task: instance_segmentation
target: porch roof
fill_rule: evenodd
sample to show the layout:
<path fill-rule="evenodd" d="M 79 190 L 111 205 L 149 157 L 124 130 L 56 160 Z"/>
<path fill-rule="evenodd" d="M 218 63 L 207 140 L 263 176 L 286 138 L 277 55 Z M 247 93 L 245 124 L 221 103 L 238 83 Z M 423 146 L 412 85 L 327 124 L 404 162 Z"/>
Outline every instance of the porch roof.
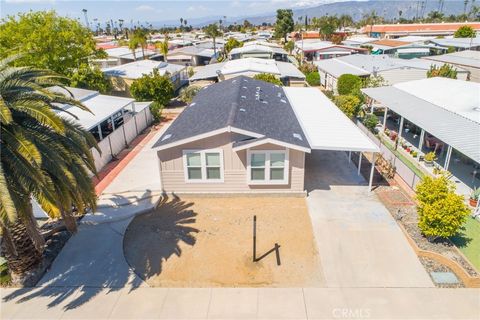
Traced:
<path fill-rule="evenodd" d="M 311 149 L 324 150 L 352 151 L 375 152 L 379 151 L 378 146 L 372 141 L 349 119 L 319 90 L 315 88 L 284 87 L 284 90 L 297 118 L 299 121 L 310 145 Z"/>

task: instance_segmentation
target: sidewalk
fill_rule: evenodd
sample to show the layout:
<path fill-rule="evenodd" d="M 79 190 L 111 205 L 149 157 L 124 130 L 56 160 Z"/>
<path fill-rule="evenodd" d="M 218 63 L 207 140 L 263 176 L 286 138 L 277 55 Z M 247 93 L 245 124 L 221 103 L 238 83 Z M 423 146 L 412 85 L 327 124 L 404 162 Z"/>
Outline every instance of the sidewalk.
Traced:
<path fill-rule="evenodd" d="M 29 290 L 2 290 L 2 298 L 8 299 L 7 303 L 2 303 L 1 319 L 174 319 L 452 319 L 480 319 L 480 290 L 476 289 L 397 288 L 140 288 L 133 290 L 126 289 L 70 288 L 35 289 Z M 84 296 L 96 296 L 85 301 Z M 16 303 L 23 299 L 23 303 Z"/>

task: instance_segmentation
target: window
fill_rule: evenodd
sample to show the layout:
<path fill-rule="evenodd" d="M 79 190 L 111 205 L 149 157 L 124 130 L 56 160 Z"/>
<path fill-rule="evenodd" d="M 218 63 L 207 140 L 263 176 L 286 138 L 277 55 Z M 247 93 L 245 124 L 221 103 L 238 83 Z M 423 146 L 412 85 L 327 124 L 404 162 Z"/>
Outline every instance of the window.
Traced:
<path fill-rule="evenodd" d="M 223 154 L 221 150 L 207 150 L 197 151 L 189 150 L 184 152 L 184 161 L 185 181 L 190 182 L 223 182 Z"/>
<path fill-rule="evenodd" d="M 249 184 L 288 184 L 288 151 L 272 151 L 248 150 L 247 154 L 248 160 L 248 180 Z"/>

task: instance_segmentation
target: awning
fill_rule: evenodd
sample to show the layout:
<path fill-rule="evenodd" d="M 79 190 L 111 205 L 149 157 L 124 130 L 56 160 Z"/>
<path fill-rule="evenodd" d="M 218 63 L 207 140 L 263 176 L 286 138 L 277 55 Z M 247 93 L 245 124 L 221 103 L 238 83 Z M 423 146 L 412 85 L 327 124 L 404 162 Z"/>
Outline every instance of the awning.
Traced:
<path fill-rule="evenodd" d="M 284 87 L 284 90 L 312 149 L 320 150 L 378 152 L 379 148 L 349 119 L 317 88 Z"/>

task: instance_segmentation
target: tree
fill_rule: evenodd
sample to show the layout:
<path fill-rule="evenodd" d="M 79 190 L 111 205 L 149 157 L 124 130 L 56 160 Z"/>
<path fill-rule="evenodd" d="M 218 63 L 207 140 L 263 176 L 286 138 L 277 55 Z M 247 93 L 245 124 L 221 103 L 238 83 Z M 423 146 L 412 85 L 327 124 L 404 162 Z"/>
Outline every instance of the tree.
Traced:
<path fill-rule="evenodd" d="M 271 83 L 276 85 L 283 86 L 283 84 L 274 74 L 266 73 L 259 73 L 261 74 L 256 74 L 253 78 L 257 80 L 259 80 Z"/>
<path fill-rule="evenodd" d="M 293 31 L 294 31 L 294 27 L 293 12 L 291 9 L 278 9 L 277 12 L 275 27 L 275 37 L 278 38 L 284 38 L 284 41 L 286 44 L 287 40 L 287 35 Z"/>
<path fill-rule="evenodd" d="M 229 38 L 227 42 L 225 43 L 224 48 L 224 49 L 227 54 L 233 49 L 238 47 L 242 47 L 243 46 L 243 42 L 241 42 L 234 38 Z"/>
<path fill-rule="evenodd" d="M 168 55 L 169 49 L 169 45 L 168 36 L 166 33 L 165 36 L 164 41 L 157 43 L 157 47 L 162 55 L 164 56 L 164 61 L 167 62 Z"/>
<path fill-rule="evenodd" d="M 311 86 L 319 86 L 320 84 L 320 77 L 318 71 L 315 71 L 311 72 L 306 75 L 306 79 L 307 83 Z"/>
<path fill-rule="evenodd" d="M 360 105 L 361 101 L 357 96 L 353 95 L 339 95 L 334 98 L 334 102 L 337 106 L 347 117 L 352 119 L 353 118 L 357 116 L 360 110 Z"/>
<path fill-rule="evenodd" d="M 94 137 L 78 124 L 59 115 L 63 111 L 58 105 L 68 104 L 86 111 L 90 111 L 80 103 L 69 96 L 46 88 L 53 86 L 62 87 L 65 79 L 50 71 L 26 67 L 11 67 L 9 63 L 15 64 L 15 58 L 0 59 L 0 130 L 1 134 L 0 181 L 0 227 L 3 240 L 1 245 L 2 255 L 6 258 L 8 267 L 14 279 L 35 267 L 41 261 L 45 240 L 39 231 L 33 215 L 31 201 L 33 197 L 51 218 L 61 218 L 66 228 L 71 232 L 77 231 L 73 208 L 83 214 L 87 208 L 96 209 L 96 195 L 88 171 L 95 173 L 95 165 L 90 149 L 97 146 Z"/>
<path fill-rule="evenodd" d="M 137 50 L 139 46 L 139 42 L 137 38 L 133 36 L 129 38 L 128 45 L 128 46 L 130 50 L 131 50 L 135 61 L 137 60 L 136 54 L 136 50 Z"/>
<path fill-rule="evenodd" d="M 454 34 L 454 38 L 473 38 L 476 36 L 476 32 L 475 31 L 471 26 L 467 25 L 465 25 L 456 30 Z"/>
<path fill-rule="evenodd" d="M 295 45 L 294 41 L 291 40 L 286 43 L 285 43 L 284 48 L 289 54 L 293 54 L 292 53 L 295 47 Z"/>
<path fill-rule="evenodd" d="M 147 46 L 147 31 L 144 29 L 138 28 L 133 31 L 133 35 L 131 36 L 130 43 L 132 43 L 131 48 L 129 43 L 129 47 L 133 52 L 135 60 L 136 58 L 135 53 L 134 49 L 135 50 L 139 47 L 141 47 L 143 60 L 144 59 L 145 61 L 145 49 Z"/>
<path fill-rule="evenodd" d="M 427 72 L 427 76 L 428 78 L 437 77 L 442 77 L 454 79 L 457 79 L 457 70 L 453 66 L 448 64 L 445 64 L 440 67 L 435 66 L 437 65 L 432 65 L 428 71 Z"/>
<path fill-rule="evenodd" d="M 204 30 L 205 34 L 213 40 L 214 53 L 215 57 L 217 52 L 216 49 L 216 38 L 221 36 L 222 34 L 223 33 L 219 30 L 217 25 L 215 24 L 211 24 L 204 28 Z"/>
<path fill-rule="evenodd" d="M 345 30 L 345 28 L 353 25 L 353 19 L 350 15 L 344 14 L 338 18 L 339 26 L 343 29 L 341 30 Z"/>
<path fill-rule="evenodd" d="M 358 94 L 360 89 L 362 85 L 362 81 L 361 78 L 355 75 L 349 74 L 343 74 L 338 78 L 337 85 L 337 90 L 339 95 L 341 95 Z"/>
<path fill-rule="evenodd" d="M 387 86 L 388 84 L 388 82 L 380 75 L 375 75 L 377 76 L 372 75 L 371 76 L 365 79 L 363 85 L 364 88 L 371 88 L 376 87 Z"/>
<path fill-rule="evenodd" d="M 133 97 L 138 101 L 154 101 L 159 103 L 160 105 L 165 106 L 170 100 L 174 94 L 174 88 L 172 83 L 170 79 L 167 75 L 161 76 L 157 68 L 155 68 L 151 74 L 145 75 L 135 80 L 130 87 L 130 92 Z"/>
<path fill-rule="evenodd" d="M 74 87 L 100 91 L 98 92 L 103 93 L 109 93 L 112 89 L 112 84 L 110 80 L 106 78 L 102 71 L 97 67 L 91 67 L 87 64 L 81 64 L 79 68 L 75 71 L 71 77 L 70 86 Z"/>
<path fill-rule="evenodd" d="M 188 104 L 192 101 L 195 96 L 201 89 L 201 87 L 192 85 L 181 89 L 179 96 L 179 100 L 180 100 Z"/>
<path fill-rule="evenodd" d="M 367 129 L 368 128 L 373 133 L 376 126 L 378 123 L 378 119 L 376 115 L 374 114 L 367 114 L 363 119 L 363 123 Z"/>
<path fill-rule="evenodd" d="M 321 38 L 324 40 L 330 40 L 332 36 L 335 32 L 339 25 L 338 17 L 334 16 L 323 16 L 316 21 L 316 25 L 318 26 Z"/>
<path fill-rule="evenodd" d="M 91 31 L 83 26 L 76 20 L 59 16 L 53 11 L 31 11 L 27 13 L 22 13 L 17 16 L 9 16 L 0 21 L 0 57 L 13 53 L 21 53 L 21 57 L 12 62 L 17 66 L 29 66 L 37 68 L 48 69 L 63 75 L 70 75 L 82 63 L 87 63 L 90 58 L 104 58 L 107 54 L 102 50 L 97 50 Z"/>
<path fill-rule="evenodd" d="M 465 222 L 470 211 L 465 204 L 463 197 L 455 193 L 455 186 L 453 182 L 447 179 L 446 175 L 441 175 L 440 177 L 434 178 L 427 176 L 416 186 L 416 198 L 418 202 L 417 208 L 418 216 L 418 226 L 422 233 L 424 235 L 430 239 L 435 239 L 439 237 L 444 238 L 454 236 Z"/>

